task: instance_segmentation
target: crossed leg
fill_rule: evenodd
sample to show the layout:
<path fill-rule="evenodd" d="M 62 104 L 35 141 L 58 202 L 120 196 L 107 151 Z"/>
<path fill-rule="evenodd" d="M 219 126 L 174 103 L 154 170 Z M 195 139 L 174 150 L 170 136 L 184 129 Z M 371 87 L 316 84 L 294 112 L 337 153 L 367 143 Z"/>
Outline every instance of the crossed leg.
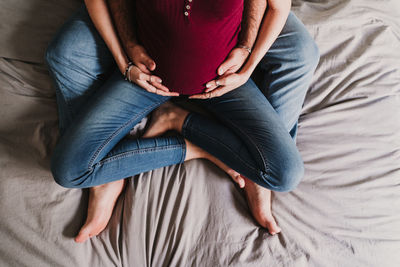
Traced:
<path fill-rule="evenodd" d="M 59 107 L 60 123 L 61 135 L 69 125 L 81 106 L 83 106 L 93 91 L 94 91 L 103 83 L 114 64 L 112 58 L 100 37 L 94 28 L 84 8 L 69 22 L 70 27 L 64 25 L 64 32 L 58 35 L 58 38 L 68 39 L 67 31 L 71 36 L 67 47 L 64 42 L 57 41 L 54 43 L 63 44 L 49 49 L 47 55 L 47 61 L 52 71 L 57 84 L 57 100 Z M 114 204 L 123 187 L 123 180 L 95 187 L 90 190 L 90 197 L 88 217 L 88 221 L 82 229 L 75 241 L 82 241 L 91 235 L 95 235 L 105 227 L 104 222 L 107 223 Z M 270 100 L 275 108 L 274 103 L 270 88 L 274 86 L 269 86 L 266 90 L 261 87 L 266 95 Z M 103 208 L 100 199 L 108 199 L 108 203 L 112 203 L 111 208 Z M 267 72 L 270 70 L 268 64 L 261 65 L 261 71 Z M 75 91 L 69 91 L 70 94 L 60 93 L 60 88 L 69 90 L 71 87 Z M 270 203 L 268 194 L 264 193 L 263 203 Z M 101 212 L 102 220 L 96 214 L 95 210 L 109 210 L 106 212 Z M 64 67 L 70 66 L 77 62 L 74 69 L 70 69 L 66 71 Z M 78 82 L 70 86 L 70 82 L 78 79 Z M 102 221 L 102 223 L 92 223 L 93 227 L 89 227 L 91 222 Z M 82 51 L 92 53 L 88 55 L 82 54 Z M 71 39 L 80 41 L 75 43 L 71 43 Z M 79 60 L 84 55 L 85 61 Z M 274 94 L 284 96 L 289 94 Z M 87 48 L 94 48 L 88 52 Z M 76 62 L 70 62 L 74 59 L 78 61 Z M 207 157 L 204 153 L 201 157 Z M 254 184 L 256 190 L 258 185 Z M 66 52 L 65 49 L 72 49 Z M 265 58 L 267 63 L 269 59 Z"/>
<path fill-rule="evenodd" d="M 258 86 L 275 110 L 295 142 L 296 138 L 298 120 L 307 90 L 311 82 L 312 76 L 319 60 L 319 53 L 318 48 L 313 40 L 303 25 L 291 11 L 283 29 L 279 36 L 268 52 L 261 61 L 252 77 L 256 82 Z M 238 175 L 237 171 L 227 170 L 227 172 L 245 191 L 249 206 L 255 218 L 260 225 L 266 227 L 271 234 L 278 233 L 281 229 L 277 226 L 271 211 L 271 191 L 261 186 L 246 178 L 242 179 L 237 179 Z M 171 119 L 164 115 L 170 113 L 172 108 L 164 109 L 161 108 L 157 113 L 157 123 L 153 123 L 147 133 L 148 136 L 154 136 L 165 130 L 161 121 Z M 228 167 L 217 160 L 209 159 L 223 169 Z"/>
<path fill-rule="evenodd" d="M 240 188 L 243 188 L 246 195 L 246 198 L 251 212 L 258 223 L 263 227 L 267 228 L 270 234 L 274 235 L 280 232 L 281 230 L 277 224 L 272 214 L 271 207 L 271 191 L 264 187 L 258 185 L 251 180 L 246 178 L 209 153 L 205 152 L 204 157 L 215 164 L 223 170 L 238 184 Z M 183 123 L 190 112 L 169 102 L 167 102 L 152 112 L 152 118 L 144 135 L 147 138 L 158 136 L 169 130 L 173 130 L 182 134 Z"/>
<path fill-rule="evenodd" d="M 295 142 L 297 133 L 298 121 L 307 91 L 311 82 L 313 74 L 319 62 L 319 51 L 316 44 L 300 20 L 291 12 L 281 33 L 267 53 L 260 62 L 252 76 L 260 89 L 271 104 Z M 280 228 L 275 228 L 271 208 L 271 191 L 247 180 L 246 179 L 247 190 L 245 190 L 247 199 L 254 216 L 259 223 L 269 229 L 276 229 L 280 232 Z M 262 222 L 268 222 L 269 226 L 264 224 Z"/>

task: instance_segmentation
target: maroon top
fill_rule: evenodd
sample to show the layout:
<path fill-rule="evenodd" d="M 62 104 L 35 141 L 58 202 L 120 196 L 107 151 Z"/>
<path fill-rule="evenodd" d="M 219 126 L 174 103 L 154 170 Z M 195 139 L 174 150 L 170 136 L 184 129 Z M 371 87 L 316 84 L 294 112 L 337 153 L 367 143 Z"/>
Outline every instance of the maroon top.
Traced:
<path fill-rule="evenodd" d="M 159 76 L 170 90 L 185 95 L 190 95 L 203 92 L 205 88 L 205 83 L 217 77 L 217 69 L 237 43 L 243 8 L 243 0 L 136 0 L 136 12 L 139 42 L 144 46 L 150 56 L 156 63 L 155 75 Z"/>

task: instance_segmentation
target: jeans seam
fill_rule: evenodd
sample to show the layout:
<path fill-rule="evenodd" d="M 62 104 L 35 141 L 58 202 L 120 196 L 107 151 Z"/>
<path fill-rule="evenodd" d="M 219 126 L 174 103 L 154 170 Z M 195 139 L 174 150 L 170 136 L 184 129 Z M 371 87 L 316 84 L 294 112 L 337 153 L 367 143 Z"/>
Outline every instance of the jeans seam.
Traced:
<path fill-rule="evenodd" d="M 236 156 L 236 158 L 253 171 L 257 172 L 258 170 L 243 160 L 238 156 Z M 211 136 L 210 137 L 207 133 L 200 131 L 202 130 L 197 130 L 197 133 L 201 134 L 212 140 L 216 142 L 217 142 L 219 141 Z M 185 133 L 187 132 L 186 127 L 188 124 L 189 119 L 191 118 L 188 116 L 192 114 L 189 114 L 184 123 L 185 128 L 182 129 L 182 132 Z M 227 147 L 225 144 L 218 142 L 222 145 L 230 151 L 232 155 L 236 155 L 233 150 L 230 149 L 228 145 Z M 187 128 L 189 128 L 188 126 Z"/>
<path fill-rule="evenodd" d="M 150 106 L 146 109 L 145 109 L 140 113 L 139 113 L 134 117 L 125 123 L 115 131 L 111 135 L 111 136 L 106 139 L 103 143 L 96 151 L 89 162 L 88 170 L 92 169 L 93 165 L 93 163 L 96 159 L 99 154 L 103 149 L 118 133 L 124 129 L 133 121 L 144 114 L 145 114 L 150 110 L 155 109 L 153 108 L 161 104 L 166 101 L 160 101 Z"/>
<path fill-rule="evenodd" d="M 181 158 L 180 163 L 183 163 L 184 161 L 185 160 L 187 147 L 186 146 L 186 142 L 180 138 L 178 138 L 178 140 L 182 148 L 181 153 Z"/>
<path fill-rule="evenodd" d="M 126 158 L 132 155 L 137 154 L 141 154 L 149 152 L 159 151 L 176 149 L 177 148 L 181 148 L 181 145 L 169 145 L 159 148 L 149 148 L 133 150 L 121 153 L 100 161 L 93 166 L 101 166 L 106 163 L 111 162 L 115 160 Z"/>

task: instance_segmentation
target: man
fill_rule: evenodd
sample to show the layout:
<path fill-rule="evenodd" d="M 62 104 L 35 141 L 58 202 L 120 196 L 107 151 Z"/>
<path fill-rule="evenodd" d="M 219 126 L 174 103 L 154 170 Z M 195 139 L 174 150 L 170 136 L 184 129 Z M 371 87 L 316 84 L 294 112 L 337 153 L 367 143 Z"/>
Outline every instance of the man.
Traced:
<path fill-rule="evenodd" d="M 297 122 L 308 86 L 319 59 L 318 50 L 302 24 L 290 12 L 290 1 L 265 0 L 246 0 L 239 43 L 231 52 L 218 69 L 218 78 L 207 83 L 206 93 L 196 95 L 191 98 L 210 98 L 219 96 L 236 88 L 244 82 L 241 73 L 261 74 L 258 83 L 260 89 L 271 103 L 294 139 L 297 131 Z M 92 19 L 88 18 L 86 10 L 82 10 L 62 29 L 63 33 L 59 35 L 48 49 L 46 58 L 53 75 L 60 86 L 75 79 L 80 82 L 72 87 L 75 91 L 71 94 L 69 102 L 74 113 L 85 101 L 90 92 L 106 80 L 109 70 L 115 67 L 115 62 L 123 75 L 128 70 L 131 79 L 146 90 L 153 93 L 164 95 L 175 95 L 161 84 L 158 77 L 152 74 L 156 64 L 147 54 L 145 49 L 136 41 L 133 22 L 134 12 L 134 1 L 124 0 L 108 0 L 109 12 L 104 0 L 86 0 L 86 4 Z M 123 184 L 115 182 L 91 188 L 87 221 L 76 238 L 76 242 L 84 242 L 87 238 L 96 235 L 104 229 L 111 215 L 114 204 L 122 189 Z M 272 234 L 280 232 L 271 212 L 271 192 L 264 188 L 237 174 L 233 179 L 245 190 L 249 206 L 256 220 Z M 93 24 L 97 25 L 111 22 L 111 15 L 116 31 L 97 31 Z M 73 117 L 60 113 L 60 129 L 67 128 Z M 127 68 L 130 58 L 134 64 L 131 68 Z M 102 39 L 98 33 L 113 38 Z M 71 34 L 75 38 L 66 38 Z M 68 58 L 68 65 L 64 60 Z"/>

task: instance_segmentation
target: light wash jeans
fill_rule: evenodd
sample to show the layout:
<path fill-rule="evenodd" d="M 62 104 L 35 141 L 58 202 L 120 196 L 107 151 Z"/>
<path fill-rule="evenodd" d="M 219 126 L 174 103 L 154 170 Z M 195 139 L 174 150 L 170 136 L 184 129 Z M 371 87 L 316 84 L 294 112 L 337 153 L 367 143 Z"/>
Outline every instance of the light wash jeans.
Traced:
<path fill-rule="evenodd" d="M 62 27 L 49 46 L 46 53 L 46 60 L 55 83 L 59 116 L 60 138 L 52 155 L 51 169 L 56 182 L 63 186 L 73 188 L 86 188 L 110 182 L 162 167 L 184 162 L 186 150 L 184 137 L 218 158 L 230 167 L 262 186 L 275 191 L 290 191 L 300 182 L 304 171 L 303 163 L 295 144 L 295 138 L 298 118 L 311 78 L 319 59 L 318 49 L 300 21 L 291 13 L 281 34 L 257 68 L 258 76 L 258 88 L 251 78 L 242 86 L 220 97 L 204 100 L 192 101 L 214 114 L 214 119 L 192 112 L 186 117 L 182 130 L 182 135 L 141 139 L 132 139 L 126 137 L 130 130 L 148 114 L 170 98 L 151 93 L 132 83 L 125 81 L 119 72 L 111 54 L 89 18 L 84 6 Z"/>

